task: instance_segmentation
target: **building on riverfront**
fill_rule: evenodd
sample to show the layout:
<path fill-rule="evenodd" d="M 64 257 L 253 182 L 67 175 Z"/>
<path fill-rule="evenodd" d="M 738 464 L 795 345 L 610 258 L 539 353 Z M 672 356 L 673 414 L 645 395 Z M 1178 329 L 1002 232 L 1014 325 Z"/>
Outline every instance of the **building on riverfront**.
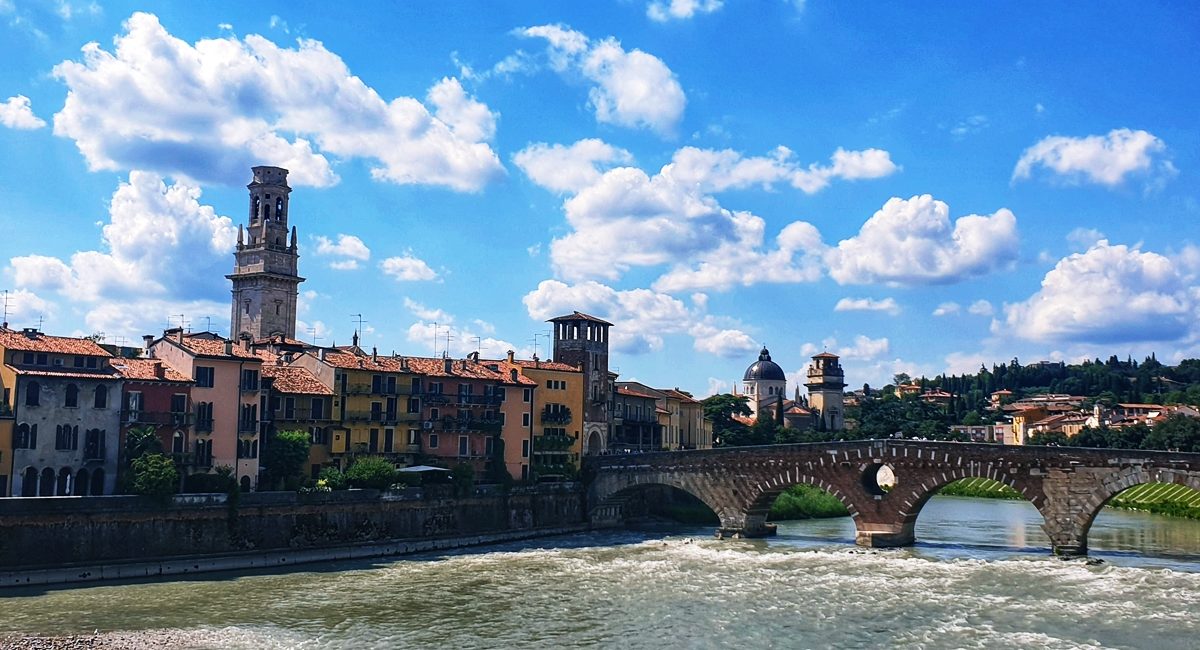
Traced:
<path fill-rule="evenodd" d="M 844 428 L 844 374 L 837 355 L 826 352 L 814 355 L 806 371 L 807 380 L 805 385 L 809 393 L 807 402 L 803 400 L 797 387 L 793 399 L 787 399 L 787 378 L 782 368 L 773 361 L 767 348 L 763 347 L 757 360 L 748 367 L 743 376 L 742 390 L 751 411 L 748 423 L 763 417 L 782 418 L 782 425 L 797 429 L 814 429 L 836 431 Z"/>

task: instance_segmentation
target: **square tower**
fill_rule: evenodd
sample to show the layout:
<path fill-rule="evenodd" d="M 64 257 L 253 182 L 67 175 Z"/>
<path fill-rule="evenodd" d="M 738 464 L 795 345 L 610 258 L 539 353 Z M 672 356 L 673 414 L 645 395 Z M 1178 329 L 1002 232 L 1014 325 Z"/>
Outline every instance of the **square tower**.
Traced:
<path fill-rule="evenodd" d="M 583 448 L 585 455 L 595 455 L 606 449 L 609 420 L 608 405 L 610 394 L 609 367 L 609 329 L 613 324 L 598 318 L 576 311 L 571 314 L 554 318 L 547 321 L 554 324 L 554 343 L 553 360 L 582 368 L 584 377 Z"/>
<path fill-rule="evenodd" d="M 288 230 L 290 188 L 287 183 L 288 169 L 268 166 L 252 167 L 253 180 L 247 187 L 249 191 L 248 227 L 239 226 L 234 272 L 226 277 L 232 281 L 232 298 L 230 338 L 235 339 L 245 334 L 256 340 L 276 335 L 295 338 L 298 285 L 305 280 L 298 276 L 297 232 L 294 226 Z"/>
<path fill-rule="evenodd" d="M 824 430 L 835 431 L 844 429 L 844 374 L 837 355 L 825 352 L 813 356 L 811 365 L 807 369 L 807 381 L 805 385 L 808 389 L 810 405 L 821 420 Z"/>

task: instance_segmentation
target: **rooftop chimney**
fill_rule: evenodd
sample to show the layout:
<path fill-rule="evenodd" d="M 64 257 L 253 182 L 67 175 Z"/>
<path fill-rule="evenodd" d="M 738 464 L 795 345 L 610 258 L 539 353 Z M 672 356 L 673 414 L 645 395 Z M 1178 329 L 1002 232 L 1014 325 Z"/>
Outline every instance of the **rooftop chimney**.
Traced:
<path fill-rule="evenodd" d="M 510 350 L 507 351 L 507 361 L 511 363 L 514 362 L 514 351 L 510 349 Z"/>
<path fill-rule="evenodd" d="M 144 342 L 144 350 L 148 357 L 150 352 L 152 343 L 153 343 L 155 336 L 147 334 L 142 337 Z"/>
<path fill-rule="evenodd" d="M 374 362 L 378 362 L 378 356 L 377 347 L 373 346 L 372 351 L 372 361 Z"/>
<path fill-rule="evenodd" d="M 318 359 L 321 361 L 325 361 L 326 355 L 326 349 L 324 348 L 319 348 L 318 353 Z"/>
<path fill-rule="evenodd" d="M 225 355 L 229 356 L 233 356 L 233 340 L 225 340 L 224 345 L 224 351 Z"/>
<path fill-rule="evenodd" d="M 448 357 L 443 359 L 444 363 L 444 371 L 451 374 L 453 366 L 453 360 Z"/>

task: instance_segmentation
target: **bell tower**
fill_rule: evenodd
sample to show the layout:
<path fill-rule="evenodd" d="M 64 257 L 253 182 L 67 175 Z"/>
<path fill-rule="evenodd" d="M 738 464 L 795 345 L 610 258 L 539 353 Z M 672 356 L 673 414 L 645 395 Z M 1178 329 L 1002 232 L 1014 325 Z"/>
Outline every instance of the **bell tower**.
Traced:
<path fill-rule="evenodd" d="M 247 227 L 239 226 L 234 272 L 226 277 L 232 281 L 232 301 L 230 338 L 236 339 L 244 333 L 257 340 L 274 335 L 295 338 L 298 285 L 305 280 L 298 276 L 298 258 L 296 227 L 288 228 L 290 188 L 287 183 L 288 169 L 268 166 L 252 167 L 253 178 L 249 186 L 249 211 Z"/>
<path fill-rule="evenodd" d="M 844 430 L 844 374 L 837 355 L 824 352 L 812 357 L 812 362 L 807 371 L 807 381 L 805 385 L 808 389 L 810 406 L 816 411 L 823 422 L 824 429 L 830 431 Z"/>
<path fill-rule="evenodd" d="M 609 329 L 613 324 L 595 317 L 575 311 L 571 314 L 548 320 L 554 325 L 553 348 L 553 360 L 580 367 L 584 376 L 583 451 L 586 456 L 600 453 L 607 448 L 609 419 L 608 404 L 610 396 L 609 359 Z"/>

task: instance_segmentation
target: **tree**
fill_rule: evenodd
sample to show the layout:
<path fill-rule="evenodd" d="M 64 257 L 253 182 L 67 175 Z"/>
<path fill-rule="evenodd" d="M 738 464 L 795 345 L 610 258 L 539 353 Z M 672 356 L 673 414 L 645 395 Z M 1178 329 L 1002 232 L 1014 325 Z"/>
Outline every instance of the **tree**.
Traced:
<path fill-rule="evenodd" d="M 1189 417 L 1179 414 L 1175 414 L 1156 424 L 1143 441 L 1142 447 L 1146 449 L 1175 450 L 1186 452 L 1200 452 L 1200 418 Z"/>
<path fill-rule="evenodd" d="M 705 418 L 713 422 L 713 438 L 723 446 L 734 446 L 752 443 L 743 442 L 749 429 L 745 424 L 736 420 L 734 416 L 749 417 L 752 412 L 748 405 L 748 398 L 744 396 L 728 394 L 717 394 L 709 397 L 701 401 Z"/>
<path fill-rule="evenodd" d="M 264 475 L 263 479 L 270 488 L 278 487 L 279 482 L 283 482 L 286 488 L 289 480 L 295 483 L 308 460 L 311 443 L 309 433 L 298 430 L 276 432 L 274 436 L 267 440 L 262 450 L 261 461 L 264 468 Z"/>
<path fill-rule="evenodd" d="M 131 483 L 132 491 L 136 494 L 147 496 L 164 503 L 168 502 L 174 493 L 179 480 L 179 474 L 172 459 L 160 453 L 153 453 L 140 456 L 132 464 L 132 478 Z"/>
<path fill-rule="evenodd" d="M 386 490 L 398 481 L 398 473 L 394 465 L 386 459 L 380 456 L 362 456 L 357 458 L 345 473 L 345 477 L 350 487 L 368 489 Z"/>
<path fill-rule="evenodd" d="M 149 454 L 160 454 L 164 451 L 155 429 L 152 425 L 131 428 L 126 435 L 122 461 L 119 470 L 119 485 L 122 493 L 137 493 L 133 485 L 134 479 L 133 464 L 140 458 Z"/>
<path fill-rule="evenodd" d="M 474 486 L 474 469 L 470 464 L 464 463 L 460 463 L 453 468 L 451 472 L 451 478 L 459 496 L 466 496 L 470 494 Z"/>

